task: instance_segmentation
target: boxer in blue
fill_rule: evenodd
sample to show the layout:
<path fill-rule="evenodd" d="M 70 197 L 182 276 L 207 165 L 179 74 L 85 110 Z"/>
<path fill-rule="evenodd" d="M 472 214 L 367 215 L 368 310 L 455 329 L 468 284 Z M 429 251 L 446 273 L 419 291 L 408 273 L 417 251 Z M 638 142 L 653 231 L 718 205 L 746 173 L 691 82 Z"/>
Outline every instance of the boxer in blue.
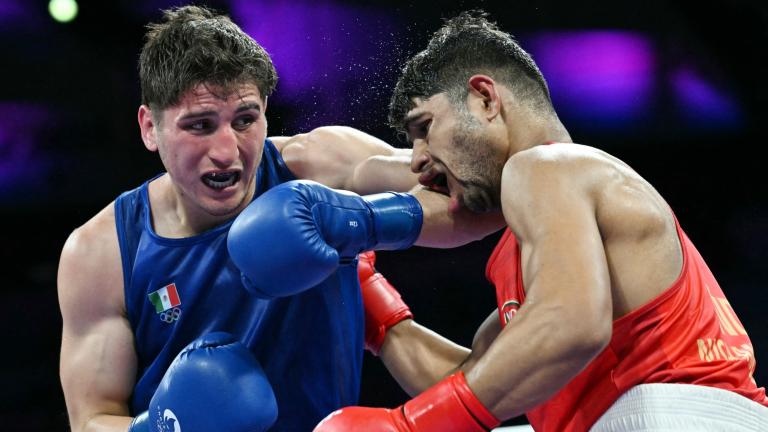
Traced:
<path fill-rule="evenodd" d="M 308 284 L 289 280 L 291 267 L 305 265 L 290 256 L 271 253 L 282 244 L 279 236 L 260 243 L 248 241 L 248 224 L 259 226 L 257 211 L 250 212 L 241 234 L 239 269 L 230 257 L 227 242 L 233 220 L 263 193 L 284 182 L 302 178 L 360 194 L 411 190 L 418 182 L 409 169 L 410 150 L 398 150 L 373 137 L 350 128 L 326 127 L 291 137 L 267 138 L 266 103 L 278 79 L 268 53 L 227 18 L 200 7 L 183 7 L 165 12 L 163 22 L 150 25 L 140 57 L 141 104 L 137 117 L 146 149 L 159 153 L 166 172 L 125 193 L 72 233 L 62 250 L 58 278 L 58 292 L 63 321 L 60 374 L 72 430 L 77 431 L 202 431 L 311 430 L 328 412 L 357 402 L 363 343 L 363 316 L 354 248 L 344 251 L 340 264 Z M 423 214 L 405 225 L 395 217 L 394 228 L 408 233 L 383 247 L 406 247 L 412 243 L 430 246 L 455 246 L 483 236 L 503 223 L 489 218 L 486 224 L 463 224 L 464 214 L 448 212 L 448 197 L 421 188 L 413 191 Z M 274 285 L 259 288 L 262 270 Z M 268 273 L 275 268 L 288 269 L 281 274 Z"/>

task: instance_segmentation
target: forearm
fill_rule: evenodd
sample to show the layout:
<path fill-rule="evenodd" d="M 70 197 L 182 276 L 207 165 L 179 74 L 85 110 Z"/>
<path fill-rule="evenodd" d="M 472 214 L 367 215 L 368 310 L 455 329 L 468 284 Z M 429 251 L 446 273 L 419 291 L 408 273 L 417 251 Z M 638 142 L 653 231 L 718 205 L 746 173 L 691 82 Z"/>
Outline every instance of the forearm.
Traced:
<path fill-rule="evenodd" d="M 470 350 L 455 343 L 420 325 L 409 318 L 401 322 L 389 329 L 381 349 L 380 357 L 390 373 L 405 391 L 413 397 L 457 370 L 470 354 Z"/>
<path fill-rule="evenodd" d="M 125 416 L 111 415 L 102 414 L 90 418 L 81 429 L 75 429 L 73 426 L 73 432 L 83 431 L 84 432 L 127 432 L 133 418 Z"/>
<path fill-rule="evenodd" d="M 416 244 L 420 246 L 443 248 L 457 247 L 482 238 L 506 226 L 502 212 L 482 214 L 472 213 L 463 208 L 456 211 L 450 210 L 449 197 L 418 185 L 417 175 L 410 171 L 411 151 L 402 149 L 392 149 L 391 154 L 370 156 L 357 165 L 347 189 L 363 195 L 385 191 L 410 192 L 415 195 L 422 207 L 424 214 L 424 221 L 421 233 Z"/>
<path fill-rule="evenodd" d="M 437 248 L 448 248 L 457 247 L 483 238 L 503 228 L 506 224 L 502 212 L 482 213 L 473 213 L 463 207 L 453 212 L 449 205 L 450 198 L 442 194 L 430 190 L 421 186 L 417 186 L 411 192 L 417 199 L 421 205 L 423 213 L 423 224 L 416 245 Z"/>
<path fill-rule="evenodd" d="M 468 386 L 463 373 L 455 370 L 462 360 L 471 357 L 468 350 L 455 345 L 420 326 L 409 319 L 391 327 L 383 346 L 383 359 L 392 373 L 414 398 L 394 409 L 382 409 L 359 407 L 347 407 L 334 412 L 323 420 L 314 431 L 321 432 L 331 432 L 351 430 L 379 430 L 440 431 L 447 430 L 479 432 L 493 430 L 501 422 L 479 402 Z M 482 325 L 472 348 L 490 334 L 491 326 Z"/>
<path fill-rule="evenodd" d="M 522 414 L 549 399 L 583 369 L 604 347 L 604 338 L 592 337 L 585 329 L 568 318 L 569 313 L 562 309 L 547 307 L 546 312 L 540 309 L 533 312 L 524 306 L 509 325 L 503 330 L 481 358 L 475 363 L 463 368 L 469 385 L 479 400 L 499 419 L 508 419 Z"/>
<path fill-rule="evenodd" d="M 287 166 L 298 178 L 316 181 L 331 188 L 348 190 L 362 195 L 390 191 L 405 192 L 417 185 L 417 176 L 410 171 L 410 149 L 398 149 L 375 137 L 353 128 L 338 126 L 328 126 L 315 129 L 310 132 L 290 137 L 271 137 L 280 152 Z"/>
<path fill-rule="evenodd" d="M 355 166 L 349 182 L 346 186 L 348 190 L 364 195 L 387 191 L 406 192 L 411 190 L 418 185 L 417 175 L 410 171 L 410 152 L 400 149 L 392 149 L 391 154 L 370 156 Z"/>

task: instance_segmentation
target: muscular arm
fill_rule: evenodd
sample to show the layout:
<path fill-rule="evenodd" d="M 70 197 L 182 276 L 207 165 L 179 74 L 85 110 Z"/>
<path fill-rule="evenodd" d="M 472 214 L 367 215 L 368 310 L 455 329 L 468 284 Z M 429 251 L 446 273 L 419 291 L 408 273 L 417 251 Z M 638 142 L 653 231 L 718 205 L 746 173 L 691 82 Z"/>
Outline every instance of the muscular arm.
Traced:
<path fill-rule="evenodd" d="M 416 244 L 420 246 L 443 248 L 456 247 L 484 237 L 505 226 L 502 213 L 488 214 L 473 214 L 465 210 L 449 212 L 449 200 L 447 196 L 431 191 L 419 185 L 415 174 L 410 170 L 411 149 L 397 149 L 373 136 L 352 128 L 339 126 L 329 126 L 315 129 L 311 132 L 290 137 L 271 137 L 290 170 L 299 178 L 313 180 L 332 188 L 349 190 L 364 195 L 388 191 L 411 192 L 417 197 L 424 210 L 424 222 L 421 234 Z"/>
<path fill-rule="evenodd" d="M 432 191 L 422 186 L 417 186 L 411 192 L 418 200 L 422 207 L 424 220 L 421 232 L 415 244 L 419 246 L 438 248 L 451 248 L 463 245 L 482 238 L 503 228 L 505 224 L 503 214 L 499 212 L 483 213 L 484 214 L 473 213 L 463 207 L 455 212 L 449 211 L 449 197 Z"/>
<path fill-rule="evenodd" d="M 537 148 L 512 157 L 505 168 L 502 181 L 502 203 L 507 222 L 516 235 L 521 246 L 523 279 L 526 290 L 526 300 L 515 316 L 476 363 L 465 368 L 466 380 L 481 402 L 499 418 L 504 419 L 519 415 L 548 399 L 578 373 L 603 349 L 610 339 L 612 318 L 609 273 L 600 232 L 595 217 L 594 183 L 590 167 L 572 156 L 549 152 L 542 155 Z"/>
<path fill-rule="evenodd" d="M 352 191 L 362 195 L 385 191 L 408 191 L 418 184 L 416 175 L 410 172 L 411 150 L 395 148 L 375 137 L 353 128 L 340 126 L 328 126 L 315 129 L 310 132 L 290 137 L 275 137 L 271 138 L 280 151 L 282 156 L 290 170 L 299 178 L 316 181 L 332 188 Z"/>
<path fill-rule="evenodd" d="M 472 367 L 485 352 L 500 330 L 498 313 L 494 310 L 479 328 L 474 338 L 471 350 L 456 344 L 410 319 L 401 322 L 389 329 L 380 353 L 380 357 L 390 373 L 405 391 L 412 396 L 417 395 L 460 368 Z"/>
<path fill-rule="evenodd" d="M 130 422 L 128 402 L 135 381 L 136 365 L 132 333 L 124 313 L 120 259 L 111 206 L 69 236 L 61 255 L 58 274 L 58 293 L 63 325 L 60 365 L 60 375 L 72 431 L 126 431 Z"/>

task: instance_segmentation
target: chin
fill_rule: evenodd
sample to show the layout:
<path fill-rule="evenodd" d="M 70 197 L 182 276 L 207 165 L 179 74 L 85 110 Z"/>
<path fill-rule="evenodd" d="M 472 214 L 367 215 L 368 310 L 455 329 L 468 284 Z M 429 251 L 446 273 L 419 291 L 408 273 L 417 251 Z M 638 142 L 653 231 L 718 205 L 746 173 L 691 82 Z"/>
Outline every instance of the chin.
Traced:
<path fill-rule="evenodd" d="M 487 213 L 499 210 L 500 206 L 496 201 L 492 199 L 490 194 L 483 190 L 473 190 L 472 193 L 464 193 L 462 205 L 472 212 L 477 213 Z"/>
<path fill-rule="evenodd" d="M 470 212 L 475 213 L 481 214 L 482 213 L 487 213 L 491 211 L 492 210 L 483 205 L 472 202 L 466 202 L 468 203 L 464 203 L 464 207 L 468 209 Z"/>
<path fill-rule="evenodd" d="M 209 212 L 212 216 L 219 217 L 233 217 L 237 215 L 242 210 L 238 207 L 229 207 L 225 208 L 219 208 L 210 210 Z"/>
<path fill-rule="evenodd" d="M 238 199 L 229 199 L 225 201 L 218 201 L 203 203 L 201 203 L 201 207 L 209 214 L 215 217 L 235 216 L 245 208 L 243 201 L 242 197 L 238 197 Z"/>

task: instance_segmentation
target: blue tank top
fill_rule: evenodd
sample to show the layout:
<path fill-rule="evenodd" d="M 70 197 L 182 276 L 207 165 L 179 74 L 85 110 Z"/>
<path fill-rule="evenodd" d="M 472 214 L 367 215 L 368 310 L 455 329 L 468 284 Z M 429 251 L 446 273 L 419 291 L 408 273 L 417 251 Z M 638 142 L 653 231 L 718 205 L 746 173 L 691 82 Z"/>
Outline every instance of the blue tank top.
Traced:
<path fill-rule="evenodd" d="M 358 402 L 363 350 L 363 313 L 356 264 L 344 265 L 319 285 L 298 295 L 272 300 L 255 299 L 242 286 L 240 274 L 228 256 L 226 239 L 232 220 L 194 237 L 175 239 L 159 237 L 152 228 L 148 195 L 149 180 L 136 189 L 124 193 L 115 200 L 115 216 L 123 267 L 125 304 L 129 321 L 134 334 L 138 363 L 137 380 L 131 400 L 131 410 L 134 415 L 147 409 L 150 400 L 164 373 L 178 352 L 195 338 L 212 331 L 224 331 L 234 334 L 257 356 L 274 390 L 278 405 L 278 419 L 271 431 L 310 431 L 324 417 L 335 409 Z M 272 142 L 266 139 L 262 159 L 257 171 L 256 197 L 277 184 L 294 179 Z M 268 244 L 263 252 L 268 255 Z"/>

